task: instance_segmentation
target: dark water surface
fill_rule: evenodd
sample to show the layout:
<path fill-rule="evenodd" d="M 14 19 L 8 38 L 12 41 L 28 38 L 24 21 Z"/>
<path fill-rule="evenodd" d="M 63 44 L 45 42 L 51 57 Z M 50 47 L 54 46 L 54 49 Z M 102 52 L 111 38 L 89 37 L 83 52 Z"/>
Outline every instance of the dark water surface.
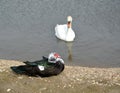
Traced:
<path fill-rule="evenodd" d="M 77 65 L 84 66 L 110 67 L 120 67 L 120 0 L 0 0 L 0 59 L 8 59 L 19 60 L 23 61 L 28 60 L 32 61 L 41 59 L 41 56 L 48 56 L 49 52 L 55 51 L 59 53 L 63 58 L 67 64 Z M 70 14 L 73 18 L 73 28 L 76 34 L 75 42 L 71 43 L 66 43 L 57 39 L 54 34 L 54 28 L 56 24 L 63 24 L 67 22 L 66 18 Z"/>

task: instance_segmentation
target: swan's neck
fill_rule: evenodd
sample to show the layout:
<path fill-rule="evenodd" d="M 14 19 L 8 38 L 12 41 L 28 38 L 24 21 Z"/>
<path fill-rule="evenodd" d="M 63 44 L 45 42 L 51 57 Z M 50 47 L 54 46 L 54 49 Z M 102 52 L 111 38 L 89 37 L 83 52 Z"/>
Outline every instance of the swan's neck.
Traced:
<path fill-rule="evenodd" d="M 70 21 L 68 21 L 67 26 L 69 28 L 67 29 L 72 28 L 72 22 Z"/>

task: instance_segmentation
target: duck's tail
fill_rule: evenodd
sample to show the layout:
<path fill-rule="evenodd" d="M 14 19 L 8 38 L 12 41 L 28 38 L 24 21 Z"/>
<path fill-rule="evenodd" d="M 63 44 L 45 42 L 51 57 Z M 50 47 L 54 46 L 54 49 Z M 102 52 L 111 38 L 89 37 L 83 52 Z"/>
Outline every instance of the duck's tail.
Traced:
<path fill-rule="evenodd" d="M 23 66 L 15 66 L 11 67 L 12 71 L 18 74 L 25 74 L 26 73 L 26 69 L 25 68 L 27 67 Z"/>
<path fill-rule="evenodd" d="M 22 65 L 20 66 L 15 66 L 11 67 L 12 71 L 16 73 L 17 74 L 21 74 L 31 76 L 38 76 L 39 70 L 37 66 L 35 65 L 30 66 L 32 65 Z"/>

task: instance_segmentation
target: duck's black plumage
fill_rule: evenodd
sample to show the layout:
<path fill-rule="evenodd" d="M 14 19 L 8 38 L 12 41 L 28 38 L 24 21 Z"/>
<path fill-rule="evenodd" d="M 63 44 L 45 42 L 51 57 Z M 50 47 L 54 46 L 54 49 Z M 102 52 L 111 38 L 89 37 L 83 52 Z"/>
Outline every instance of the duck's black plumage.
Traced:
<path fill-rule="evenodd" d="M 42 58 L 44 59 L 32 62 L 27 61 L 23 63 L 25 63 L 25 65 L 11 67 L 11 69 L 15 72 L 19 74 L 25 74 L 31 76 L 36 76 L 47 77 L 60 74 L 64 69 L 64 64 L 58 60 L 58 61 L 55 62 L 57 63 L 52 63 L 48 62 L 48 58 L 44 57 Z M 43 66 L 44 68 L 42 71 L 39 67 L 39 66 Z"/>

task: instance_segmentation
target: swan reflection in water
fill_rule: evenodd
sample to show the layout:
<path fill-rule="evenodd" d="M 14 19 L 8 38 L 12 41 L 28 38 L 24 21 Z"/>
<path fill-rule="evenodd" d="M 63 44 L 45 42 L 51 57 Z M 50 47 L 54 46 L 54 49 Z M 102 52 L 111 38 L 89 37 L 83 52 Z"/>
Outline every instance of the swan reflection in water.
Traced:
<path fill-rule="evenodd" d="M 71 42 L 66 42 L 66 43 L 68 50 L 68 60 L 72 62 L 72 47 L 73 43 Z"/>
<path fill-rule="evenodd" d="M 64 43 L 67 47 L 68 53 L 68 61 L 72 62 L 73 61 L 72 54 L 72 50 L 73 42 L 65 42 L 61 40 L 60 41 L 57 37 L 56 41 L 57 39 L 57 44 L 58 44 L 62 45 L 60 44 L 64 45 Z"/>

